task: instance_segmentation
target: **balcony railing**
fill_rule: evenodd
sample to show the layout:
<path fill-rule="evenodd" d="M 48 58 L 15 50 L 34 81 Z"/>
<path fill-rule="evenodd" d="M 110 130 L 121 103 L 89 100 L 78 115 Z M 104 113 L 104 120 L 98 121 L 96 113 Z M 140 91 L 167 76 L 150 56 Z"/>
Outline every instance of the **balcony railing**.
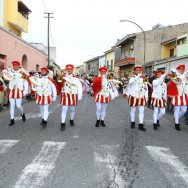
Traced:
<path fill-rule="evenodd" d="M 131 57 L 124 57 L 124 58 L 120 60 L 115 62 L 115 66 L 122 67 L 120 66 L 133 65 L 135 64 L 135 58 Z"/>

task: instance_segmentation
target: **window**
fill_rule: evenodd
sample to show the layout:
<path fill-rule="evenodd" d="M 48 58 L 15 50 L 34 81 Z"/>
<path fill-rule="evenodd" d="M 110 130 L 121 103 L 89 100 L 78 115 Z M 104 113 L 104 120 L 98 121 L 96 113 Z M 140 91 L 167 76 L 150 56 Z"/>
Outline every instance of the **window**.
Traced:
<path fill-rule="evenodd" d="M 169 50 L 171 51 L 170 52 L 169 57 L 173 57 L 175 55 L 174 51 L 175 52 L 174 48 Z"/>
<path fill-rule="evenodd" d="M 90 64 L 88 64 L 88 70 L 90 70 Z"/>
<path fill-rule="evenodd" d="M 37 63 L 36 68 L 36 72 L 39 72 L 39 65 Z"/>
<path fill-rule="evenodd" d="M 187 43 L 187 38 L 185 36 L 184 38 L 178 39 L 177 43 L 178 45 L 182 45 Z"/>
<path fill-rule="evenodd" d="M 109 67 L 109 60 L 107 60 L 107 65 L 106 63 L 108 69 Z"/>
<path fill-rule="evenodd" d="M 113 59 L 111 59 L 111 69 L 109 70 L 113 71 Z"/>
<path fill-rule="evenodd" d="M 6 55 L 2 54 L 0 54 L 0 59 L 6 59 Z"/>

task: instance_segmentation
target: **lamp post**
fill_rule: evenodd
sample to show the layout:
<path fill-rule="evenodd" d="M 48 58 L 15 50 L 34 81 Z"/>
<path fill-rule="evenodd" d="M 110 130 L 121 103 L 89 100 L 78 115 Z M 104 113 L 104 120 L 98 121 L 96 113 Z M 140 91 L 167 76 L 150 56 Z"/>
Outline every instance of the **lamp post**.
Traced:
<path fill-rule="evenodd" d="M 129 22 L 134 24 L 140 28 L 144 36 L 144 67 L 145 65 L 145 61 L 146 47 L 146 38 L 145 33 L 141 26 L 134 22 L 129 20 L 120 20 L 120 22 Z"/>

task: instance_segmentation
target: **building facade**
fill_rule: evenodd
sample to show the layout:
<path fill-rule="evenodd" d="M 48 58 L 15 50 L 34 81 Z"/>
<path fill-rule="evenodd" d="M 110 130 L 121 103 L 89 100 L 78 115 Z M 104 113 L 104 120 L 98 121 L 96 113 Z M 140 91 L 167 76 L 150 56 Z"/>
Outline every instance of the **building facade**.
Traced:
<path fill-rule="evenodd" d="M 56 63 L 56 47 L 50 47 L 50 62 L 49 66 L 50 66 L 54 67 Z M 42 43 L 30 43 L 31 45 L 38 49 L 42 51 L 47 55 L 48 53 L 48 47 L 46 46 Z"/>
<path fill-rule="evenodd" d="M 99 57 L 99 68 L 105 66 L 106 66 L 106 57 L 107 56 L 103 55 Z"/>
<path fill-rule="evenodd" d="M 172 38 L 165 39 L 161 44 L 161 58 L 153 62 L 150 62 L 146 64 L 146 73 L 150 75 L 153 70 L 161 69 L 168 73 L 172 70 L 171 69 L 175 68 L 180 64 L 185 64 L 188 69 L 188 34 L 184 34 L 184 35 L 177 36 Z"/>
<path fill-rule="evenodd" d="M 0 44 L 4 44 L 2 45 L 0 45 L 0 61 L 4 62 L 6 67 L 12 67 L 11 61 L 12 62 L 13 60 L 17 60 L 21 62 L 23 67 L 24 68 L 28 71 L 40 71 L 40 68 L 44 66 L 47 66 L 47 55 L 43 52 L 35 48 L 25 41 L 8 31 L 0 27 Z"/>
<path fill-rule="evenodd" d="M 119 46 L 121 49 L 121 60 L 115 62 L 115 65 L 120 67 L 120 74 L 131 74 L 132 71 L 135 64 L 139 64 L 146 65 L 146 63 L 150 62 L 154 62 L 157 60 L 161 59 L 161 43 L 162 43 L 167 39 L 172 39 L 174 38 L 178 35 L 183 35 L 187 33 L 188 29 L 188 23 L 183 23 L 185 24 L 180 24 L 172 26 L 164 27 L 155 27 L 153 30 L 145 31 L 145 37 L 146 45 L 144 49 L 144 34 L 141 32 L 127 35 L 116 44 L 115 46 Z M 173 43 L 172 42 L 172 46 L 166 45 L 164 49 L 162 50 L 164 54 L 163 53 L 163 58 L 167 52 L 165 52 L 165 48 L 169 48 L 173 48 L 175 44 Z M 173 50 L 171 50 L 171 54 L 173 54 Z M 145 63 L 144 60 L 144 54 L 145 56 Z"/>
<path fill-rule="evenodd" d="M 22 37 L 22 32 L 28 32 L 28 18 L 31 11 L 21 0 L 0 0 L 0 26 L 1 26 L 11 32 L 20 37 Z"/>
<path fill-rule="evenodd" d="M 96 56 L 98 57 L 95 57 L 91 59 L 84 62 L 85 66 L 85 71 L 86 75 L 93 75 L 97 76 L 99 73 L 98 68 L 99 70 L 99 60 L 100 56 Z"/>

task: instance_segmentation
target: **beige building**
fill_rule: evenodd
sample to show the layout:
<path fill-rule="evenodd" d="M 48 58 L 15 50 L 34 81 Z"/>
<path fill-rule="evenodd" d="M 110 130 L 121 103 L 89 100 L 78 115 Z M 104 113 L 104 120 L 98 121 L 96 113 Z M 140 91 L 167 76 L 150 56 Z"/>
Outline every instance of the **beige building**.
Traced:
<path fill-rule="evenodd" d="M 112 47 L 111 49 L 105 52 L 104 51 L 105 57 L 106 66 L 108 69 L 108 74 L 113 74 L 114 77 L 118 77 L 119 71 L 119 67 L 117 66 L 115 66 L 115 61 L 119 60 L 120 58 L 120 49 L 115 47 Z"/>
<path fill-rule="evenodd" d="M 146 47 L 144 51 L 144 34 L 141 32 L 127 35 L 122 39 L 114 46 L 116 46 L 121 48 L 121 60 L 115 62 L 115 66 L 117 66 L 120 68 L 120 72 L 119 72 L 121 75 L 126 74 L 131 74 L 132 71 L 135 64 L 140 64 L 144 65 L 148 62 L 152 62 L 156 60 L 161 59 L 161 43 L 165 40 L 169 38 L 173 38 L 178 35 L 182 35 L 188 32 L 188 23 L 182 23 L 184 24 L 173 25 L 175 26 L 159 27 L 160 28 L 156 27 L 154 29 L 147 31 L 144 32 L 146 37 L 145 39 L 146 41 Z M 144 52 L 145 54 L 145 63 L 144 60 Z"/>

